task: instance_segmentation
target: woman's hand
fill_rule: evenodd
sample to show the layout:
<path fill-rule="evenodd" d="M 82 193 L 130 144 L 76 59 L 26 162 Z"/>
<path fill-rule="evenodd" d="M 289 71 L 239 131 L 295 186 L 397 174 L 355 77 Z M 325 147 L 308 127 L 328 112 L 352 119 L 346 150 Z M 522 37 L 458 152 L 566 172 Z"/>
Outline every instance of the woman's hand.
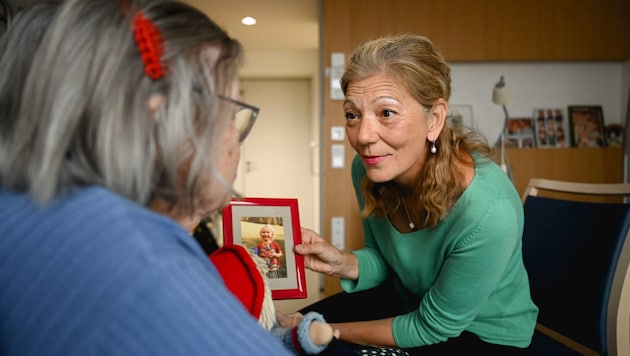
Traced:
<path fill-rule="evenodd" d="M 311 270 L 329 275 L 347 279 L 352 279 L 356 280 L 358 277 L 358 261 L 355 255 L 349 252 L 342 251 L 333 246 L 312 230 L 305 228 L 301 228 L 302 240 L 302 244 L 295 245 L 294 250 L 296 253 L 304 256 L 305 267 Z"/>

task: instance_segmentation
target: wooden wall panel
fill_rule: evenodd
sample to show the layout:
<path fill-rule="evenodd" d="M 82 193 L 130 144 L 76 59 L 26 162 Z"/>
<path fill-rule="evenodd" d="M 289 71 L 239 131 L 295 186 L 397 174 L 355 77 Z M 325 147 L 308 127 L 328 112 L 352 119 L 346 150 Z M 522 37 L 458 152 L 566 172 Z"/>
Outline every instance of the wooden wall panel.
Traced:
<path fill-rule="evenodd" d="M 323 176 L 321 189 L 323 200 L 321 205 L 323 210 L 322 219 L 322 236 L 330 241 L 331 223 L 331 218 L 340 216 L 345 218 L 345 236 L 358 236 L 346 242 L 346 249 L 359 248 L 362 240 L 361 233 L 357 231 L 357 212 L 348 164 L 352 158 L 352 149 L 345 139 L 343 142 L 337 142 L 345 145 L 346 155 L 346 169 L 331 169 L 331 147 L 330 130 L 332 126 L 345 126 L 341 101 L 330 100 L 330 79 L 325 77 L 323 85 L 323 143 L 322 172 Z M 351 38 L 353 21 L 362 17 L 352 12 L 352 3 L 348 1 L 325 1 L 322 21 L 324 62 L 323 66 L 329 69 L 331 65 L 331 54 L 336 52 L 347 53 L 356 45 Z M 341 290 L 338 279 L 329 277 L 324 277 L 324 295 L 330 295 Z"/>
<path fill-rule="evenodd" d="M 630 0 L 509 0 L 333 0 L 324 0 L 324 20 L 334 18 L 339 21 L 332 23 L 335 38 L 324 37 L 324 45 L 331 39 L 333 45 L 345 42 L 352 48 L 361 41 L 388 33 L 413 32 L 425 35 L 437 44 L 449 61 L 525 61 L 570 60 L 621 60 L 630 59 L 630 27 L 627 22 L 630 15 Z M 348 30 L 345 34 L 340 28 Z"/>
<path fill-rule="evenodd" d="M 505 150 L 512 169 L 512 178 L 518 191 L 522 195 L 528 183 L 531 178 L 544 178 L 585 183 L 623 183 L 623 150 L 619 147 L 610 147 L 608 148 L 579 148 L 557 149 L 550 148 L 532 149 L 523 149 L 509 148 Z"/>

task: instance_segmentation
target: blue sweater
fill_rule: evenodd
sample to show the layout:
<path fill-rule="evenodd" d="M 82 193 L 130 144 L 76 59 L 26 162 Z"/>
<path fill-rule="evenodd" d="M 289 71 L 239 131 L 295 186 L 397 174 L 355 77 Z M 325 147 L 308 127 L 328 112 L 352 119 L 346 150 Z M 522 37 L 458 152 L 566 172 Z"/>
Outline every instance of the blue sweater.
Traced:
<path fill-rule="evenodd" d="M 496 164 L 477 158 L 475 162 L 475 175 L 471 183 L 447 215 L 434 229 L 426 228 L 408 233 L 399 233 L 387 218 L 379 219 L 372 217 L 363 220 L 366 247 L 354 252 L 359 259 L 359 281 L 342 280 L 342 285 L 346 291 L 364 290 L 380 284 L 391 274 L 395 274 L 408 294 L 398 291 L 410 302 L 405 306 L 411 312 L 395 317 L 393 324 L 393 335 L 398 346 L 406 348 L 438 343 L 457 336 L 464 330 L 474 333 L 487 342 L 518 347 L 529 346 L 533 334 L 539 308 L 531 300 L 528 277 L 522 258 L 523 207 L 519 196 L 508 177 Z M 355 158 L 352 168 L 353 183 L 360 207 L 365 205 L 360 183 L 366 173 L 362 163 Z"/>
<path fill-rule="evenodd" d="M 24 195 L 0 190 L 0 354 L 5 355 L 224 355 L 281 355 L 289 353 L 275 337 L 261 328 L 256 321 L 226 289 L 219 274 L 192 237 L 173 221 L 101 188 L 94 187 L 79 190 L 41 208 Z"/>

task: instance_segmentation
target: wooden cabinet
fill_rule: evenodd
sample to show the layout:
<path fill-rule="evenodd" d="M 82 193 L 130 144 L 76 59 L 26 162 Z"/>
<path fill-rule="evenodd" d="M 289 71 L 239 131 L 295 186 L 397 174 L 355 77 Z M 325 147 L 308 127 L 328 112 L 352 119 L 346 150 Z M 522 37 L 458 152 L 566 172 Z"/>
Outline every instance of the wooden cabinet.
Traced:
<path fill-rule="evenodd" d="M 336 50 L 347 52 L 364 40 L 389 33 L 412 32 L 427 36 L 434 42 L 449 61 L 574 61 L 625 60 L 630 59 L 630 27 L 627 22 L 630 11 L 630 1 L 625 0 L 452 0 L 323 0 L 324 46 L 326 50 L 336 43 L 349 43 L 350 47 Z"/>
<path fill-rule="evenodd" d="M 561 180 L 584 183 L 621 183 L 623 179 L 623 150 L 619 147 L 610 147 L 608 148 L 577 148 L 557 149 L 553 148 L 531 149 L 524 149 L 510 148 L 506 149 L 507 156 L 511 169 L 512 179 L 521 196 L 531 178 L 544 178 Z"/>

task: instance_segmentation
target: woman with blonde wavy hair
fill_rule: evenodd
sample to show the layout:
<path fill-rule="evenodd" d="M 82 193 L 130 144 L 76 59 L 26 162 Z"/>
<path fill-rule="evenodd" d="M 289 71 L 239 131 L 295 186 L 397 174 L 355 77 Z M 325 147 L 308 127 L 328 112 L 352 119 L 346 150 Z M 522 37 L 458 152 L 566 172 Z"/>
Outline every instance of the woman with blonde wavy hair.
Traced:
<path fill-rule="evenodd" d="M 523 229 L 523 209 L 519 195 L 509 178 L 491 158 L 491 150 L 484 137 L 471 128 L 450 127 L 446 123 L 451 87 L 450 68 L 429 39 L 419 35 L 403 34 L 383 37 L 363 43 L 352 54 L 340 84 L 345 96 L 343 105 L 348 141 L 357 153 L 352 164 L 352 178 L 362 217 L 365 247 L 355 251 L 340 251 L 311 229 L 303 229 L 303 244 L 295 246 L 296 253 L 304 255 L 306 268 L 340 278 L 344 292 L 309 306 L 299 312 L 318 311 L 340 332 L 340 339 L 358 348 L 370 345 L 401 348 L 411 354 L 455 354 L 474 353 L 498 355 L 526 354 L 533 334 L 538 311 L 530 296 L 528 276 L 522 261 L 521 240 Z"/>

